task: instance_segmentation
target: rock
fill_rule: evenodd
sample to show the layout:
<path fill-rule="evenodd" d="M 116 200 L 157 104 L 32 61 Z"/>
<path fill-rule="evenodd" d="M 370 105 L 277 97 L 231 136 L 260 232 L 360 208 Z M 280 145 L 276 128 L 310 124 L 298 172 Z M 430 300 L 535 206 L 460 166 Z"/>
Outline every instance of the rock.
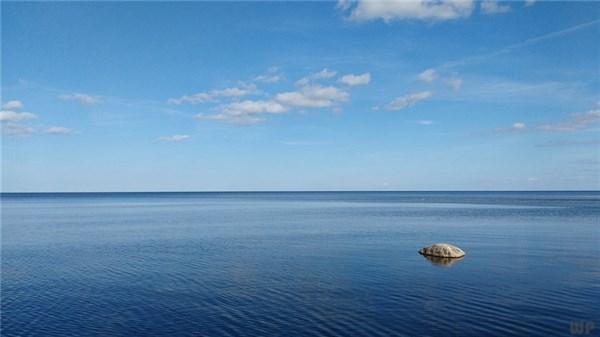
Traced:
<path fill-rule="evenodd" d="M 426 256 L 431 256 L 445 258 L 459 258 L 465 256 L 465 252 L 459 248 L 455 246 L 445 243 L 437 243 L 427 247 L 425 247 L 419 250 L 419 253 Z"/>

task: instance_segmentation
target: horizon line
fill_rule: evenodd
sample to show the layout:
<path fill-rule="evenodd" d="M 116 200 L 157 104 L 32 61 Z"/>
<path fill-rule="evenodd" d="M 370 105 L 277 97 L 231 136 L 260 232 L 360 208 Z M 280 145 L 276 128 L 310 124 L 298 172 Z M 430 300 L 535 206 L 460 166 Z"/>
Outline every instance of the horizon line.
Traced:
<path fill-rule="evenodd" d="M 99 194 L 154 193 L 227 193 L 371 193 L 404 193 L 427 192 L 508 192 L 600 192 L 600 190 L 591 189 L 581 190 L 568 189 L 564 190 L 550 189 L 524 190 L 477 190 L 472 190 L 218 190 L 196 191 L 177 191 L 173 190 L 165 191 L 0 191 L 0 195 L 9 194 Z"/>

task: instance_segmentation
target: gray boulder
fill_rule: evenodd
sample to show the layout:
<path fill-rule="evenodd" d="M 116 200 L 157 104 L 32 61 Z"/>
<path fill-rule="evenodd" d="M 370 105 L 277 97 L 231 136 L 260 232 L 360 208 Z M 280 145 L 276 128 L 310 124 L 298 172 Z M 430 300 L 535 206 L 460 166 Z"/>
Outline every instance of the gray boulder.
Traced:
<path fill-rule="evenodd" d="M 455 246 L 445 243 L 437 243 L 430 246 L 420 249 L 419 253 L 426 256 L 429 256 L 445 258 L 459 258 L 465 256 L 465 252 L 461 249 Z"/>

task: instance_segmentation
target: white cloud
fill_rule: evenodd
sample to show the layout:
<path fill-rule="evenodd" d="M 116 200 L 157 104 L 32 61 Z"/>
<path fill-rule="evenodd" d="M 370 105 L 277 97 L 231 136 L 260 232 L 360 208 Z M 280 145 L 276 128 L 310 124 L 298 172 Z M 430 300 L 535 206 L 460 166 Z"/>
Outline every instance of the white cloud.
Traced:
<path fill-rule="evenodd" d="M 0 111 L 0 121 L 3 122 L 7 121 L 9 122 L 13 122 L 27 120 L 35 119 L 38 117 L 34 114 L 29 112 L 16 112 L 9 110 L 4 110 Z"/>
<path fill-rule="evenodd" d="M 458 91 L 462 87 L 463 81 L 461 78 L 454 77 L 446 80 L 446 84 L 450 87 L 455 91 Z"/>
<path fill-rule="evenodd" d="M 516 122 L 510 127 L 505 128 L 501 128 L 494 130 L 498 133 L 509 133 L 522 132 L 527 130 L 527 126 L 525 123 L 521 122 Z"/>
<path fill-rule="evenodd" d="M 352 7 L 354 0 L 338 0 L 336 4 L 336 8 L 340 10 L 344 11 Z"/>
<path fill-rule="evenodd" d="M 310 82 L 322 79 L 327 79 L 336 76 L 337 72 L 324 68 L 324 69 L 316 73 L 311 74 L 297 81 L 296 84 L 298 86 L 305 86 L 309 84 Z"/>
<path fill-rule="evenodd" d="M 420 120 L 415 122 L 419 125 L 428 126 L 433 124 L 433 121 L 429 120 Z"/>
<path fill-rule="evenodd" d="M 435 81 L 439 78 L 447 85 L 453 89 L 454 91 L 458 91 L 461 87 L 463 83 L 462 79 L 455 76 L 451 77 L 448 77 L 444 79 L 445 75 L 440 76 L 440 74 L 434 68 L 430 68 L 425 70 L 418 75 L 418 79 L 422 81 L 427 83 L 431 83 Z"/>
<path fill-rule="evenodd" d="M 363 73 L 365 74 L 358 75 L 350 74 L 342 76 L 339 80 L 340 82 L 350 86 L 366 85 L 370 83 L 371 77 L 370 73 Z"/>
<path fill-rule="evenodd" d="M 220 97 L 241 97 L 257 93 L 256 85 L 252 84 L 243 84 L 238 87 L 232 87 L 219 90 L 213 90 L 206 92 L 200 92 L 195 94 L 189 95 L 185 95 L 179 98 L 172 98 L 168 100 L 168 103 L 173 104 L 182 104 L 186 103 L 193 104 L 213 102 Z"/>
<path fill-rule="evenodd" d="M 48 134 L 55 135 L 69 135 L 74 134 L 74 130 L 69 128 L 58 126 L 53 126 L 48 128 L 44 131 Z"/>
<path fill-rule="evenodd" d="M 209 113 L 199 113 L 194 117 L 199 120 L 209 120 L 246 125 L 256 124 L 264 121 L 265 115 L 285 113 L 297 109 L 311 109 L 328 108 L 334 111 L 340 111 L 342 103 L 348 101 L 350 95 L 346 87 L 342 88 L 332 85 L 323 85 L 315 82 L 324 79 L 329 79 L 336 76 L 337 72 L 325 68 L 318 72 L 310 74 L 296 82 L 297 89 L 293 90 L 263 95 L 269 99 L 260 100 L 250 99 L 242 100 L 238 99 L 241 95 L 256 91 L 256 86 L 244 87 L 245 91 L 227 90 L 211 91 L 169 100 L 172 103 L 179 104 L 183 103 L 214 102 L 219 102 Z M 340 78 L 339 82 L 350 86 L 367 85 L 371 79 L 370 73 L 362 74 L 348 74 Z M 272 81 L 266 75 L 278 73 L 278 68 L 270 68 L 267 74 L 257 77 L 254 81 Z M 229 101 L 220 102 L 214 97 L 230 97 Z"/>
<path fill-rule="evenodd" d="M 525 0 L 525 5 L 526 7 L 533 6 L 535 4 L 536 0 Z"/>
<path fill-rule="evenodd" d="M 513 124 L 512 129 L 517 130 L 523 130 L 527 128 L 525 127 L 527 127 L 525 123 L 521 122 L 517 122 Z"/>
<path fill-rule="evenodd" d="M 14 136 L 23 136 L 32 134 L 35 130 L 31 127 L 25 126 L 19 124 L 9 123 L 5 123 L 7 124 L 2 124 L 1 129 L 3 134 Z"/>
<path fill-rule="evenodd" d="M 349 17 L 350 20 L 359 21 L 365 21 L 381 19 L 387 22 L 394 20 L 408 19 L 427 20 L 449 20 L 469 17 L 473 10 L 474 5 L 472 0 L 452 0 L 442 1 L 420 0 L 397 0 L 381 1 L 359 0 L 354 7 L 346 1 L 338 2 L 338 8 L 345 10 L 351 10 Z"/>
<path fill-rule="evenodd" d="M 346 101 L 349 97 L 348 93 L 338 88 L 331 86 L 309 85 L 311 86 L 305 86 L 296 91 L 285 92 L 277 94 L 274 99 L 268 100 L 247 100 L 239 102 L 233 102 L 216 107 L 219 112 L 215 114 L 207 114 L 201 113 L 195 116 L 198 120 L 207 120 L 222 121 L 235 124 L 248 125 L 256 124 L 265 120 L 261 115 L 270 114 L 278 114 L 287 112 L 294 108 L 339 108 L 339 104 Z"/>
<path fill-rule="evenodd" d="M 413 105 L 420 101 L 430 98 L 434 94 L 429 91 L 421 91 L 423 92 L 418 92 L 399 97 L 393 100 L 388 106 L 388 110 L 399 110 Z"/>
<path fill-rule="evenodd" d="M 265 101 L 259 100 L 255 101 L 249 100 L 239 102 L 234 102 L 218 107 L 220 113 L 208 115 L 204 114 L 200 114 L 196 115 L 196 118 L 202 120 L 211 120 L 222 121 L 235 124 L 249 125 L 258 123 L 264 120 L 259 116 L 262 114 L 277 114 L 287 112 L 288 108 L 276 101 L 272 100 Z"/>
<path fill-rule="evenodd" d="M 348 100 L 349 94 L 343 90 L 332 86 L 310 85 L 312 86 L 306 86 L 297 91 L 280 93 L 276 95 L 275 100 L 286 106 L 304 108 L 320 108 L 331 107 Z"/>
<path fill-rule="evenodd" d="M 11 100 L 2 105 L 2 108 L 8 110 L 19 109 L 24 107 L 22 106 L 24 106 L 22 102 L 18 100 Z"/>
<path fill-rule="evenodd" d="M 166 136 L 162 137 L 159 138 L 160 141 L 169 142 L 180 142 L 185 141 L 191 138 L 191 136 L 187 135 L 181 135 L 177 134 L 179 135 Z"/>
<path fill-rule="evenodd" d="M 493 0 L 485 0 L 480 3 L 480 7 L 483 13 L 488 14 L 499 14 L 508 12 L 511 8 L 510 6 L 505 4 L 501 4 L 497 1 Z"/>
<path fill-rule="evenodd" d="M 281 104 L 272 100 L 266 101 L 257 100 L 257 101 L 246 100 L 241 102 L 233 102 L 223 106 L 221 108 L 222 111 L 227 113 L 234 114 L 250 114 L 273 113 L 279 113 L 286 112 L 287 108 Z"/>
<path fill-rule="evenodd" d="M 438 75 L 435 69 L 434 69 L 431 68 L 424 71 L 418 75 L 419 80 L 429 83 L 433 82 L 438 76 Z"/>
<path fill-rule="evenodd" d="M 73 94 L 68 94 L 60 95 L 59 98 L 63 100 L 70 101 L 76 101 L 82 104 L 89 104 L 87 105 L 95 104 L 100 102 L 100 97 L 98 96 L 94 96 L 86 94 L 76 93 L 71 93 Z"/>
<path fill-rule="evenodd" d="M 596 124 L 600 123 L 600 103 L 596 107 L 586 112 L 583 112 L 571 114 L 570 118 L 564 121 L 555 123 L 549 123 L 538 126 L 536 130 L 551 132 L 572 132 L 581 131 L 589 128 Z"/>
<path fill-rule="evenodd" d="M 255 81 L 265 83 L 275 83 L 279 82 L 283 79 L 283 75 L 280 73 L 279 68 L 275 67 L 272 67 L 268 69 L 267 73 L 258 76 L 254 78 Z"/>

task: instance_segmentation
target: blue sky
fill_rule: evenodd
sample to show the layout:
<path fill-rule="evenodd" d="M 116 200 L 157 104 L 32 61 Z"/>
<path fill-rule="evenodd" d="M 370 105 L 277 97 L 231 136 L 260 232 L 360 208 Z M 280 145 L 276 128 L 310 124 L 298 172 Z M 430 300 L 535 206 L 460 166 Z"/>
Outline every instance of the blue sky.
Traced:
<path fill-rule="evenodd" d="M 433 2 L 341 2 L 108 3 L 94 2 L 2 2 L 2 187 L 4 191 L 177 191 L 250 190 L 495 190 L 600 189 L 600 2 Z"/>

